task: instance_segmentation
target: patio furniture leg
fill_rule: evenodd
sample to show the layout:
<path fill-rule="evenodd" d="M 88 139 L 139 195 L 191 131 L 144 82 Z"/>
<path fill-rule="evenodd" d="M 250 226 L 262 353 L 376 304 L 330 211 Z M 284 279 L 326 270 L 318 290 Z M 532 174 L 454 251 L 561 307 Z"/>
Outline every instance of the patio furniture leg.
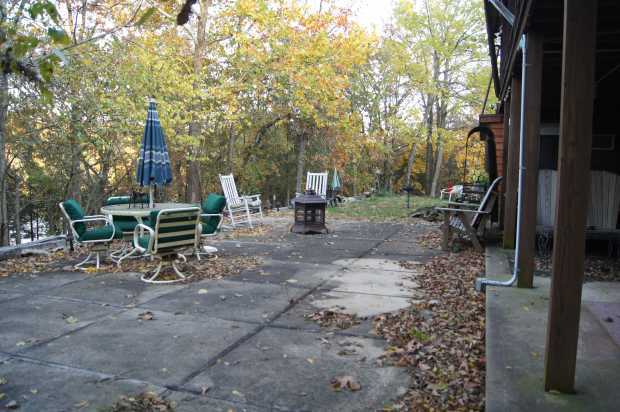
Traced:
<path fill-rule="evenodd" d="M 156 280 L 160 274 L 164 264 L 163 258 L 153 275 L 148 278 L 146 273 L 141 276 L 141 280 L 147 283 L 163 284 L 167 284 L 179 282 L 185 280 L 190 279 L 194 275 L 187 276 L 180 271 L 176 263 L 176 259 L 172 261 L 171 265 L 174 271 L 179 278 L 174 280 Z M 187 262 L 187 258 L 182 254 L 178 253 L 177 256 L 181 258 L 184 263 Z"/>
<path fill-rule="evenodd" d="M 123 260 L 128 258 L 135 254 L 138 250 L 137 248 L 133 248 L 129 253 L 127 253 L 119 258 L 118 259 L 116 262 L 118 268 L 119 267 L 120 269 L 121 263 Z"/>
<path fill-rule="evenodd" d="M 246 208 L 246 213 L 248 221 L 249 226 L 253 229 L 253 226 L 251 216 L 249 209 L 250 208 Z"/>
<path fill-rule="evenodd" d="M 100 252 L 96 252 L 96 269 L 98 270 L 100 267 Z"/>
<path fill-rule="evenodd" d="M 475 249 L 479 252 L 483 252 L 484 250 L 478 239 L 476 231 L 473 229 L 470 223 L 466 217 L 464 213 L 460 213 L 459 216 L 462 222 L 469 237 L 473 244 Z"/>
<path fill-rule="evenodd" d="M 209 260 L 214 260 L 218 258 L 218 256 L 214 254 L 217 253 L 218 249 L 212 246 L 206 246 L 206 245 L 202 247 L 203 252 L 199 249 L 201 248 L 196 249 L 195 254 L 198 261 L 202 260 L 201 259 L 200 255 L 207 255 Z"/>
<path fill-rule="evenodd" d="M 442 239 L 442 250 L 447 251 L 449 248 L 449 243 L 451 235 L 450 230 L 450 214 L 448 213 L 444 213 L 444 221 L 442 225 L 442 230 L 443 234 Z"/>
<path fill-rule="evenodd" d="M 93 252 L 89 252 L 89 253 L 85 259 L 81 262 L 75 265 L 74 266 L 75 269 L 82 269 L 82 266 L 89 262 L 92 256 Z"/>

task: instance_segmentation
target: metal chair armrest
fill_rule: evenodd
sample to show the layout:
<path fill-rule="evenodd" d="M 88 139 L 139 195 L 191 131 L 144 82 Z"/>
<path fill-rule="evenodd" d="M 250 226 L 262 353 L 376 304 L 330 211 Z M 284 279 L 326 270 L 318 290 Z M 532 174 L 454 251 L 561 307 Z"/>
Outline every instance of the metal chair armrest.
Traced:
<path fill-rule="evenodd" d="M 204 217 L 219 217 L 220 219 L 218 225 L 216 229 L 216 232 L 218 232 L 223 224 L 224 216 L 222 213 L 216 214 L 212 214 L 204 213 L 199 216 Z M 202 234 L 202 229 L 201 232 Z"/>
<path fill-rule="evenodd" d="M 83 243 L 106 242 L 113 240 L 115 236 L 115 229 L 116 229 L 111 220 L 108 216 L 100 215 L 96 216 L 86 216 L 82 219 L 71 220 L 70 223 L 72 230 L 77 233 L 74 225 L 77 223 L 83 223 L 92 222 L 103 221 L 107 224 L 104 226 L 111 225 L 112 227 L 112 234 L 109 239 L 105 239 L 94 241 L 86 241 Z"/>
<path fill-rule="evenodd" d="M 486 211 L 482 211 L 465 209 L 451 208 L 436 208 L 436 210 L 443 212 L 450 212 L 463 213 L 472 214 L 476 213 L 483 214 L 489 214 L 492 212 Z"/>
<path fill-rule="evenodd" d="M 146 250 L 151 251 L 153 247 L 154 238 L 155 232 L 151 227 L 144 224 L 138 223 L 134 228 L 133 239 L 134 247 L 139 250 L 142 251 Z M 145 249 L 140 246 L 139 243 L 140 230 L 144 229 L 148 231 L 150 236 L 149 240 L 148 249 Z"/>
<path fill-rule="evenodd" d="M 459 208 L 457 207 L 461 207 L 468 208 L 466 207 L 473 208 L 478 208 L 480 205 L 476 203 L 469 203 L 457 202 L 453 202 L 449 201 L 448 204 L 448 206 L 453 206 Z"/>

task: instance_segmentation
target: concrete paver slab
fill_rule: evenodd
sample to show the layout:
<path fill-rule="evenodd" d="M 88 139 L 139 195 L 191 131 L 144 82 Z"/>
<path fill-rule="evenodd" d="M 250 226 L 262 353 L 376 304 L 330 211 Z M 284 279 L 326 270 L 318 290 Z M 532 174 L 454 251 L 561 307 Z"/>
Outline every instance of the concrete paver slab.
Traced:
<path fill-rule="evenodd" d="M 290 287 L 286 284 L 282 285 L 274 285 L 222 280 L 210 280 L 194 283 L 188 287 L 153 300 L 141 306 L 146 308 L 166 311 L 172 313 L 204 314 L 209 317 L 230 320 L 256 322 L 267 322 L 286 308 L 291 301 L 306 293 L 305 289 Z"/>
<path fill-rule="evenodd" d="M 292 287 L 313 288 L 332 277 L 341 268 L 330 265 L 325 265 L 310 263 L 283 261 L 279 261 L 270 259 L 266 259 L 261 266 L 254 268 L 244 270 L 238 275 L 229 277 L 227 279 L 279 285 L 285 283 Z"/>
<path fill-rule="evenodd" d="M 241 346 L 230 353 L 204 373 L 216 384 L 210 391 L 216 398 L 241 401 L 281 410 L 303 411 L 308 410 L 335 410 L 352 411 L 381 409 L 403 392 L 408 382 L 406 370 L 402 368 L 388 367 L 368 367 L 366 362 L 354 357 L 338 356 L 336 346 L 327 349 L 323 348 L 324 344 L 316 339 L 316 335 L 303 332 L 290 332 L 265 329 Z M 336 376 L 352 375 L 363 388 L 358 392 L 336 391 L 329 384 Z M 361 345 L 360 351 L 366 351 L 374 356 L 379 352 L 379 347 L 373 342 L 357 338 Z"/>
<path fill-rule="evenodd" d="M 16 292 L 25 293 L 35 293 L 48 291 L 53 288 L 62 286 L 72 282 L 83 280 L 93 276 L 88 274 L 77 272 L 56 272 L 54 273 L 38 273 L 0 278 L 0 289 Z"/>
<path fill-rule="evenodd" d="M 148 381 L 160 385 L 178 385 L 184 378 L 204 365 L 212 358 L 242 337 L 255 329 L 255 325 L 221 320 L 213 318 L 182 315 L 154 311 L 154 320 L 139 320 L 138 318 L 143 309 L 132 309 L 46 345 L 34 349 L 27 354 L 31 357 L 80 368 L 99 371 L 107 374 Z"/>
<path fill-rule="evenodd" d="M 406 259 L 396 259 L 384 257 L 363 257 L 365 258 L 353 259 L 346 259 L 334 260 L 334 264 L 350 268 L 351 269 L 360 269 L 404 272 L 409 273 L 413 273 L 413 271 L 402 267 L 399 262 Z M 408 260 L 409 263 L 413 263 L 415 260 Z"/>
<path fill-rule="evenodd" d="M 80 282 L 66 285 L 64 287 L 51 290 L 44 293 L 48 295 L 104 303 L 122 306 L 131 305 L 135 305 L 155 298 L 161 295 L 173 292 L 184 287 L 183 285 L 150 285 L 140 280 L 140 274 L 134 273 L 109 273 L 90 277 Z"/>
<path fill-rule="evenodd" d="M 13 292 L 4 291 L 0 291 L 0 302 L 2 302 L 16 298 L 23 296 L 22 294 Z"/>
<path fill-rule="evenodd" d="M 19 406 L 18 411 L 38 412 L 99 411 L 111 406 L 121 395 L 137 394 L 145 391 L 162 392 L 163 388 L 143 382 L 128 380 L 113 380 L 105 375 L 58 366 L 41 364 L 19 359 L 14 359 L 0 365 L 0 375 L 7 379 L 7 383 L 0 388 L 0 392 L 6 394 L 0 402 L 1 407 L 13 400 L 17 402 Z"/>
<path fill-rule="evenodd" d="M 38 343 L 57 337 L 85 326 L 98 319 L 117 312 L 115 309 L 101 305 L 55 299 L 41 296 L 35 296 L 28 298 L 21 298 L 0 303 L 0 345 L 0 350 L 11 353 L 20 352 Z"/>
<path fill-rule="evenodd" d="M 174 402 L 176 412 L 194 412 L 198 411 L 213 412 L 266 412 L 271 411 L 271 408 L 266 408 L 235 401 L 236 402 L 227 401 L 213 398 L 212 394 L 208 392 L 204 395 L 199 395 L 189 394 L 185 392 L 171 392 L 164 395 L 165 399 L 169 400 Z"/>
<path fill-rule="evenodd" d="M 307 316 L 325 308 L 316 306 L 315 301 L 325 301 L 334 298 L 334 294 L 340 297 L 357 296 L 363 296 L 361 295 L 338 292 L 332 292 L 321 290 L 317 290 L 300 301 L 296 305 L 276 319 L 273 323 L 275 326 L 288 328 L 301 329 L 307 331 L 315 331 L 328 330 L 339 334 L 348 335 L 371 336 L 376 336 L 373 329 L 372 318 L 367 318 L 362 315 L 356 320 L 360 323 L 343 330 L 337 327 L 329 328 L 321 328 L 318 323 L 308 318 Z M 406 299 L 389 297 L 378 297 L 387 300 L 395 300 L 399 302 L 405 303 Z M 337 305 L 334 305 L 326 309 L 332 309 Z M 341 305 L 342 301 L 339 301 L 335 304 Z M 338 307 L 338 311 L 345 311 Z M 372 297 L 374 295 L 363 295 Z"/>
<path fill-rule="evenodd" d="M 337 272 L 326 284 L 321 286 L 321 289 L 330 289 L 337 292 L 345 292 L 367 294 L 389 296 L 411 297 L 415 295 L 415 288 L 420 286 L 413 280 L 416 274 L 398 271 L 388 271 L 373 269 L 359 269 L 354 267 Z"/>

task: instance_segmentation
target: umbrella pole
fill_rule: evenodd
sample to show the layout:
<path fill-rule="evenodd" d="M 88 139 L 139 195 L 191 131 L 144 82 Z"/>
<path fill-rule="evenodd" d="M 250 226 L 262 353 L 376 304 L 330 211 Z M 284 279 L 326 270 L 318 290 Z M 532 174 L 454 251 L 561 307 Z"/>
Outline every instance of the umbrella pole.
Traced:
<path fill-rule="evenodd" d="M 154 206 L 154 185 L 150 184 L 149 187 L 149 208 L 151 208 L 151 210 Z"/>

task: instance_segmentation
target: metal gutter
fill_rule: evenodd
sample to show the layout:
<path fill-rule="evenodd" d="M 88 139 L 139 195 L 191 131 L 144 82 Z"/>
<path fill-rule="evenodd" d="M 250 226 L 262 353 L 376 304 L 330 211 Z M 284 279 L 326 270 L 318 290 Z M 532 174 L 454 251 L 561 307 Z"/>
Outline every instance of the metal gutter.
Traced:
<path fill-rule="evenodd" d="M 490 4 L 494 6 L 497 11 L 506 19 L 511 26 L 514 26 L 515 16 L 510 11 L 504 4 L 497 0 L 487 0 Z"/>

